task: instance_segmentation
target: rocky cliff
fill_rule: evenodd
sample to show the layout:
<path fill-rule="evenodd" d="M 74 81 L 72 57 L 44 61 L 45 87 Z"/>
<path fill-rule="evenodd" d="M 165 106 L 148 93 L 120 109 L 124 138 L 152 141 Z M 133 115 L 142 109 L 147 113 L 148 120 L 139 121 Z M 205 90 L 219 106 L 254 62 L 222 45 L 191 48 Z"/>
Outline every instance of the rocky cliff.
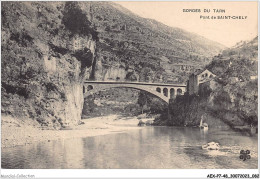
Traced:
<path fill-rule="evenodd" d="M 31 119 L 48 128 L 60 128 L 69 125 L 79 124 L 83 106 L 83 81 L 90 76 L 91 68 L 95 55 L 97 34 L 88 18 L 85 8 L 76 2 L 57 2 L 53 3 L 45 2 L 2 2 L 2 40 L 1 73 L 1 109 L 2 115 L 10 115 L 23 120 Z"/>
<path fill-rule="evenodd" d="M 195 69 L 200 67 L 210 62 L 210 58 L 224 50 L 224 46 L 194 34 L 190 33 L 178 28 L 169 27 L 154 20 L 142 18 L 134 14 L 128 10 L 117 4 L 112 2 L 86 2 L 85 4 L 89 9 L 89 13 L 94 24 L 99 34 L 99 40 L 97 43 L 97 50 L 92 78 L 98 80 L 121 80 L 140 81 L 169 82 L 182 83 L 186 81 L 189 71 L 178 69 L 173 70 L 177 64 L 185 64 Z M 150 71 L 149 75 L 145 71 Z"/>
<path fill-rule="evenodd" d="M 162 116 L 162 118 L 157 120 L 157 124 L 162 125 L 178 125 L 195 126 L 199 125 L 201 118 L 211 127 L 220 126 L 227 126 L 231 127 L 242 126 L 257 126 L 258 122 L 258 109 L 257 111 L 258 101 L 257 64 L 257 52 L 258 48 L 257 37 L 249 42 L 245 42 L 238 46 L 226 50 L 221 54 L 213 58 L 213 61 L 205 67 L 217 75 L 217 77 L 213 80 L 199 85 L 199 94 L 190 96 L 191 95 L 179 96 L 173 101 L 171 101 L 169 108 L 170 118 L 166 115 Z"/>
<path fill-rule="evenodd" d="M 92 69 L 91 79 L 95 80 L 130 81 L 160 82 L 177 83 L 185 83 L 188 78 L 188 74 L 194 70 L 208 64 L 213 56 L 218 54 L 224 47 L 224 46 L 212 41 L 206 39 L 200 36 L 190 33 L 178 28 L 172 28 L 153 20 L 139 17 L 128 10 L 117 4 L 112 2 L 86 2 L 85 4 L 89 10 L 89 15 L 99 34 L 99 40 L 97 43 L 96 57 Z M 118 94 L 123 94 L 128 101 L 137 101 L 140 96 L 127 98 L 134 92 L 121 89 Z M 114 88 L 110 93 L 108 100 L 118 100 L 117 94 L 113 97 Z M 139 95 L 144 96 L 151 99 L 141 98 L 145 101 L 152 101 L 154 97 L 143 93 Z M 87 111 L 88 101 L 93 104 L 94 100 L 87 99 L 85 101 L 86 107 L 83 109 Z M 136 109 L 141 107 L 140 106 L 132 104 L 130 108 Z M 101 94 L 94 97 L 98 99 Z M 127 111 L 130 106 L 125 106 Z M 154 105 L 152 105 L 147 108 L 148 109 Z"/>
<path fill-rule="evenodd" d="M 2 2 L 2 9 L 2 73 L 1 86 L 2 90 L 1 97 L 2 114 L 15 116 L 21 119 L 31 119 L 48 128 L 60 128 L 64 126 L 79 124 L 83 106 L 83 94 L 82 85 L 84 80 L 120 80 L 181 83 L 185 81 L 191 71 L 209 62 L 210 57 L 220 52 L 224 47 L 219 44 L 177 28 L 171 28 L 153 20 L 139 17 L 122 7 L 112 2 L 91 2 Z M 147 96 L 142 94 L 138 94 L 131 98 L 133 91 L 119 90 L 118 94 L 129 93 L 127 100 L 138 101 L 139 96 Z M 153 99 L 144 99 L 149 101 Z"/>

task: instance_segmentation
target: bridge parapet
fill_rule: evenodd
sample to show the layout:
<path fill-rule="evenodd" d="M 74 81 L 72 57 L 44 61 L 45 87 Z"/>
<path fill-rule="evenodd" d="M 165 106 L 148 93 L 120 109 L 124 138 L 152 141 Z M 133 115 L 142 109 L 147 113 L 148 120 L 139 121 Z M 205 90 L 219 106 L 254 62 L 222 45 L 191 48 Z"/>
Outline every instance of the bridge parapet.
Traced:
<path fill-rule="evenodd" d="M 182 84 L 173 84 L 155 83 L 135 82 L 117 82 L 97 81 L 85 81 L 83 89 L 84 97 L 86 97 L 93 94 L 98 92 L 104 90 L 111 88 L 131 88 L 145 91 L 150 93 L 158 97 L 164 101 L 168 103 L 169 103 L 169 99 L 175 98 L 177 94 L 178 95 L 183 95 L 186 91 L 186 85 Z"/>

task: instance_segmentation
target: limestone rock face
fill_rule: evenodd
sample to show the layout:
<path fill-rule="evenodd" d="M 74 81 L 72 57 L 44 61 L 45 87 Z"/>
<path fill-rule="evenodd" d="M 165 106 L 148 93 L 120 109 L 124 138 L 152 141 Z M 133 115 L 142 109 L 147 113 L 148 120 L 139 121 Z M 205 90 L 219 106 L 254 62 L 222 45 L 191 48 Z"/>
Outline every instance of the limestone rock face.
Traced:
<path fill-rule="evenodd" d="M 106 63 L 102 63 L 102 62 L 103 61 L 98 58 L 96 58 L 96 63 L 93 71 L 95 80 L 100 81 L 139 81 L 139 75 L 135 70 L 134 68 L 127 68 L 121 63 L 114 63 L 111 65 L 106 65 Z"/>
<path fill-rule="evenodd" d="M 189 33 L 178 28 L 169 27 L 157 21 L 140 17 L 121 6 L 113 2 L 88 1 L 81 5 L 87 7 L 90 16 L 99 34 L 99 40 L 97 43 L 96 61 L 93 73 L 93 79 L 100 80 L 108 79 L 112 80 L 116 80 L 117 76 L 121 81 L 124 76 L 126 80 L 131 81 L 144 81 L 149 82 L 148 76 L 152 73 L 146 74 L 142 74 L 143 68 L 148 68 L 156 75 L 152 77 L 151 81 L 157 81 L 181 83 L 185 83 L 190 72 L 209 62 L 211 57 L 218 54 L 225 47 L 215 42 L 210 41 L 202 37 Z M 181 64 L 185 69 L 175 68 Z M 186 70 L 186 66 L 193 69 Z M 135 75 L 130 70 L 134 70 Z M 123 74 L 118 77 L 118 73 Z M 125 71 L 121 70 L 125 67 Z"/>
<path fill-rule="evenodd" d="M 96 41 L 96 35 L 88 18 L 81 6 L 74 2 L 57 2 L 53 3 L 43 2 L 2 2 L 2 46 L 1 67 L 2 73 L 1 86 L 2 90 L 1 97 L 2 114 L 14 116 L 22 120 L 36 120 L 44 127 L 58 129 L 63 126 L 78 124 L 81 119 L 81 115 L 83 106 L 83 82 L 90 76 L 92 63 L 95 57 Z M 81 24 L 75 24 L 78 20 Z"/>
<path fill-rule="evenodd" d="M 124 81 L 126 76 L 126 72 L 124 68 L 123 68 L 111 67 L 113 68 L 109 68 L 108 71 L 107 69 L 104 77 L 104 80 L 108 81 L 111 80 L 122 80 Z"/>
<path fill-rule="evenodd" d="M 209 125 L 209 128 L 223 126 L 236 128 L 237 126 L 252 127 L 257 127 L 258 123 L 258 80 L 250 77 L 255 76 L 259 73 L 257 68 L 258 64 L 257 60 L 258 40 L 258 36 L 250 41 L 224 51 L 219 55 L 214 57 L 212 62 L 205 68 L 217 75 L 214 80 L 208 81 L 200 84 L 199 87 L 198 94 L 180 96 L 175 99 L 177 100 L 172 100 L 169 106 L 170 112 L 169 111 L 170 117 L 164 114 L 155 122 L 159 125 L 197 126 L 200 124 L 201 119 Z"/>

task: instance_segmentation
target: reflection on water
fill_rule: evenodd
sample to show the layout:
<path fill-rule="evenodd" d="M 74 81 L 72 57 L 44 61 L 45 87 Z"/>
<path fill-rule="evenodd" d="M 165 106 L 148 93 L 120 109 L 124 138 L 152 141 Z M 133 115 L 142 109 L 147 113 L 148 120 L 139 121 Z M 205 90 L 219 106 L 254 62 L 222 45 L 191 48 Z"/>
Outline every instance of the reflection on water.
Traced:
<path fill-rule="evenodd" d="M 20 146 L 13 148 L 6 148 L 2 149 L 2 168 L 69 168 L 73 169 L 80 168 L 137 168 L 166 168 L 170 169 L 174 168 L 186 169 L 191 168 L 195 169 L 204 168 L 257 168 L 257 137 L 248 137 L 236 132 L 228 131 L 220 131 L 220 129 L 212 129 L 207 131 L 196 128 L 157 127 L 146 127 L 141 130 L 134 130 L 126 133 L 114 134 L 93 137 L 61 140 L 42 143 L 38 143 L 27 146 Z M 206 143 L 212 141 L 220 143 L 220 151 L 215 151 L 204 150 L 200 147 Z M 247 150 L 248 148 L 251 152 L 251 159 L 244 161 L 238 158 L 240 150 Z"/>

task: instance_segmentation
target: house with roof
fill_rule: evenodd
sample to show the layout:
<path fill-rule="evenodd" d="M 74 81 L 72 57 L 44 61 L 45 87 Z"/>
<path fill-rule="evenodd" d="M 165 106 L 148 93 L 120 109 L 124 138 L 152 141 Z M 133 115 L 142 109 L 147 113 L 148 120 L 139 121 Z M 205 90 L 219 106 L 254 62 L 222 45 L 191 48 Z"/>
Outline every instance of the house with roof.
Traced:
<path fill-rule="evenodd" d="M 199 85 L 206 82 L 213 80 L 216 75 L 212 73 L 212 72 L 207 69 L 203 70 L 198 70 L 194 72 L 194 73 L 189 76 L 189 79 L 187 85 L 189 95 L 196 94 L 198 94 L 199 90 Z"/>

